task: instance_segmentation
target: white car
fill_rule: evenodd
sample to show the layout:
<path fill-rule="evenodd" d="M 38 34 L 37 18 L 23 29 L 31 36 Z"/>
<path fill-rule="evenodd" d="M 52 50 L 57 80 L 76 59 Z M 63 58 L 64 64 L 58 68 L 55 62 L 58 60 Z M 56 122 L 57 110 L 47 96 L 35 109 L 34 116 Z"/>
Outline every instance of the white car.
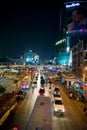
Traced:
<path fill-rule="evenodd" d="M 55 99 L 61 99 L 61 98 L 60 94 L 53 94 L 52 98 L 53 100 L 52 99 L 53 103 Z"/>
<path fill-rule="evenodd" d="M 56 112 L 61 113 L 61 114 L 65 112 L 65 110 L 63 102 L 61 97 L 55 97 L 54 100 L 53 104 L 54 106 L 54 112 Z"/>

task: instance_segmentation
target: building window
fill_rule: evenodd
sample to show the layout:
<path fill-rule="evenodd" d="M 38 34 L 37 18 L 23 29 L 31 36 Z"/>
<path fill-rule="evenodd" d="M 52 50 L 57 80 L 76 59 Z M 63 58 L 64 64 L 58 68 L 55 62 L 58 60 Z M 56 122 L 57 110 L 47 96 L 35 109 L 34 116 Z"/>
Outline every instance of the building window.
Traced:
<path fill-rule="evenodd" d="M 84 59 L 87 59 L 87 51 L 85 51 L 84 54 Z"/>

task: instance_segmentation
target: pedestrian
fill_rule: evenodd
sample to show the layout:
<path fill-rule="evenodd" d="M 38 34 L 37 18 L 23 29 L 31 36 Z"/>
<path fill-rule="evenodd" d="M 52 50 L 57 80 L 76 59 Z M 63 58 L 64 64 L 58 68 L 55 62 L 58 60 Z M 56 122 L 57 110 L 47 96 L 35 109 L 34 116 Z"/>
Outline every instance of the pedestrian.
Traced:
<path fill-rule="evenodd" d="M 73 98 L 73 94 L 72 91 L 69 95 L 69 98 L 72 99 Z"/>

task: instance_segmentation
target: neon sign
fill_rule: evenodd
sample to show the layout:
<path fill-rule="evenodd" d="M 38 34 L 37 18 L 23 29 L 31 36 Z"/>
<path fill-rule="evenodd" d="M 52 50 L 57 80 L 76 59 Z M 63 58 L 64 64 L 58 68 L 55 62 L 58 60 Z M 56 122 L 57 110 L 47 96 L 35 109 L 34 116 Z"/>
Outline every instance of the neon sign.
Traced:
<path fill-rule="evenodd" d="M 68 8 L 78 6 L 81 4 L 79 3 L 73 3 L 69 5 L 66 4 L 66 8 Z"/>

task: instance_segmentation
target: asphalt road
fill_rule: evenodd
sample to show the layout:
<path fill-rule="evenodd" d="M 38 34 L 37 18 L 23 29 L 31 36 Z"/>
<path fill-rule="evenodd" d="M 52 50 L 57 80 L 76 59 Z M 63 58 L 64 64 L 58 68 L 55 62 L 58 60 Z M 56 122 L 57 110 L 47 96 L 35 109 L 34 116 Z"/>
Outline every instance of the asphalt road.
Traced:
<path fill-rule="evenodd" d="M 83 108 L 85 104 L 80 101 L 74 100 L 69 98 L 64 87 L 59 84 L 58 87 L 59 85 L 60 93 L 61 94 L 64 104 L 65 108 L 65 112 L 64 116 L 54 115 L 53 113 L 53 130 L 61 130 L 59 129 L 64 130 L 86 130 L 87 128 L 87 116 L 86 118 L 84 111 L 83 113 Z"/>
<path fill-rule="evenodd" d="M 53 130 L 86 130 L 87 128 L 87 116 L 86 118 L 84 111 L 83 113 L 83 108 L 85 104 L 79 101 L 73 100 L 68 98 L 68 96 L 64 88 L 60 85 L 57 86 L 59 86 L 61 95 L 64 103 L 65 109 L 65 111 L 64 116 L 57 115 L 57 114 L 55 115 L 53 111 L 53 104 L 52 107 L 52 116 Z M 38 96 L 38 93 L 39 85 L 38 88 L 34 88 L 36 89 L 32 92 L 33 91 L 29 91 L 24 100 L 24 101 L 19 103 L 17 108 L 13 116 L 11 116 L 7 122 L 7 123 L 4 124 L 4 129 L 8 128 L 7 127 L 7 126 L 15 124 L 21 126 L 21 130 L 26 130 L 27 124 L 29 122 L 30 116 L 32 112 L 37 96 Z M 51 97 L 52 96 L 49 92 L 47 86 L 46 90 L 47 88 L 46 93 L 46 95 Z"/>

